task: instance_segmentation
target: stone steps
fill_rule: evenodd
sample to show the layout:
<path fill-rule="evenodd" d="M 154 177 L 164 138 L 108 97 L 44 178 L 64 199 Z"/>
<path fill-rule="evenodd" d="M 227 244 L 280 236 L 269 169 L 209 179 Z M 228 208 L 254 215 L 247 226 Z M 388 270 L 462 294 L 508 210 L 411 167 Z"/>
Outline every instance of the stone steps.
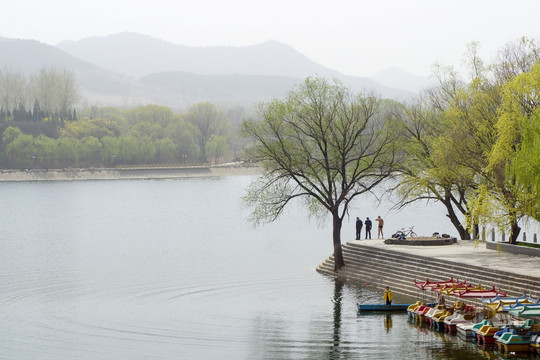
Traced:
<path fill-rule="evenodd" d="M 456 262 L 414 255 L 352 243 L 348 243 L 342 246 L 344 259 L 346 266 L 338 272 L 337 277 L 363 284 L 367 283 L 378 288 L 389 286 L 397 293 L 418 298 L 422 293 L 414 284 L 414 280 L 424 280 L 428 278 L 433 281 L 442 281 L 451 278 L 458 279 L 475 285 L 479 283 L 490 288 L 494 285 L 497 290 L 507 291 L 508 296 L 520 296 L 525 292 L 537 298 L 540 296 L 540 279 L 531 276 L 515 274 L 509 272 L 489 270 L 481 267 L 463 264 Z M 335 276 L 333 255 L 317 267 L 317 271 L 324 274 Z M 434 296 L 432 293 L 422 295 Z"/>
<path fill-rule="evenodd" d="M 378 262 L 385 262 L 389 267 L 393 266 L 395 262 L 399 262 L 398 268 L 400 273 L 406 272 L 417 275 L 417 280 L 423 280 L 426 278 L 433 280 L 444 280 L 450 277 L 461 280 L 466 280 L 470 283 L 480 283 L 485 286 L 500 288 L 513 294 L 521 295 L 523 284 L 527 284 L 532 291 L 534 288 L 536 294 L 540 294 L 540 284 L 538 279 L 524 275 L 519 276 L 519 284 L 516 284 L 517 276 L 514 274 L 498 271 L 487 270 L 481 267 L 466 265 L 448 261 L 444 261 L 427 257 L 409 255 L 393 251 L 389 251 L 368 247 L 359 248 L 358 246 L 346 244 L 343 249 L 348 248 L 350 253 L 354 254 L 358 257 L 363 255 L 362 252 L 369 252 L 369 256 L 364 261 L 372 264 Z M 353 266 L 359 262 L 355 260 L 355 256 L 351 256 Z"/>

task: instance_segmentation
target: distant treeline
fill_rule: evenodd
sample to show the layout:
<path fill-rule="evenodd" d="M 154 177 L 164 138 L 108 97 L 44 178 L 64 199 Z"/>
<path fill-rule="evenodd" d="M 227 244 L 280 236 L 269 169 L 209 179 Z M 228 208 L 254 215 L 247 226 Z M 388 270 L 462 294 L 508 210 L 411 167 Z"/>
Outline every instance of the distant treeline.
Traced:
<path fill-rule="evenodd" d="M 58 119 L 77 120 L 77 115 L 75 109 L 69 109 L 64 113 L 48 113 L 41 110 L 38 99 L 36 99 L 32 110 L 27 110 L 23 103 L 19 103 L 19 106 L 11 111 L 9 109 L 5 110 L 3 106 L 0 109 L 0 122 L 5 122 L 12 121 L 16 122 L 27 121 L 40 121 L 54 119 Z"/>
<path fill-rule="evenodd" d="M 47 113 L 39 109 L 39 101 L 37 100 L 33 111 L 28 111 L 21 106 L 13 111 L 0 110 L 0 167 L 14 169 L 82 167 L 113 167 L 119 165 L 213 163 L 238 159 L 245 142 L 238 137 L 238 127 L 243 117 L 247 116 L 244 108 L 234 108 L 227 111 L 220 111 L 211 103 L 202 103 L 193 105 L 186 114 L 179 114 L 164 106 L 148 105 L 126 110 L 110 107 L 91 107 L 81 110 L 79 114 L 73 109 L 65 113 Z"/>
<path fill-rule="evenodd" d="M 72 72 L 65 69 L 57 69 L 53 67 L 43 67 L 35 74 L 29 76 L 6 69 L 0 71 L 0 121 L 39 121 L 47 119 L 51 120 L 76 119 L 74 106 L 80 98 L 79 90 Z"/>

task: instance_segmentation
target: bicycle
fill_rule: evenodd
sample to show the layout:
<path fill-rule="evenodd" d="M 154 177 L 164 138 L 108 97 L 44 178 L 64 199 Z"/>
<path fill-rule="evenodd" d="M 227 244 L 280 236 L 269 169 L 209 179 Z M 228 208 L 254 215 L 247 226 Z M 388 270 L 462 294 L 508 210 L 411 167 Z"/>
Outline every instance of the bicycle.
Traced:
<path fill-rule="evenodd" d="M 414 226 L 409 227 L 411 228 L 402 228 L 401 230 L 397 230 L 395 234 L 391 236 L 394 238 L 416 237 L 417 237 L 417 234 L 413 231 L 414 227 Z"/>

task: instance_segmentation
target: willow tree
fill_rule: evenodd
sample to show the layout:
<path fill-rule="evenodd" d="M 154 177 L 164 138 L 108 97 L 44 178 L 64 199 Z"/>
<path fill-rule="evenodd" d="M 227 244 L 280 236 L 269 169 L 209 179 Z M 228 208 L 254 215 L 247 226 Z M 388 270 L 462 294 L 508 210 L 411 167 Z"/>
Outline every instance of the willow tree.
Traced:
<path fill-rule="evenodd" d="M 482 222 L 494 223 L 503 228 L 510 228 L 509 243 L 515 243 L 521 230 L 519 223 L 527 214 L 525 209 L 534 210 L 535 202 L 531 192 L 533 187 L 523 187 L 524 183 L 518 183 L 517 175 L 523 174 L 523 170 L 509 171 L 510 167 L 518 164 L 513 158 L 520 147 L 527 124 L 534 124 L 540 99 L 538 97 L 538 72 L 534 72 L 534 67 L 540 60 L 540 47 L 531 42 L 530 48 L 522 48 L 529 43 L 521 43 L 517 46 L 510 43 L 500 62 L 484 68 L 476 56 L 474 77 L 469 85 L 458 91 L 444 113 L 449 126 L 441 138 L 455 162 L 472 173 L 476 187 L 469 199 L 471 210 L 467 217 L 469 226 Z M 529 153 L 524 151 L 522 160 L 529 161 Z"/>
<path fill-rule="evenodd" d="M 495 175 L 497 188 L 501 194 L 509 188 L 516 198 L 516 203 L 514 207 L 504 211 L 515 215 L 524 214 L 540 222 L 540 69 L 540 62 L 534 65 L 531 69 L 516 76 L 503 86 L 503 102 L 499 109 L 499 116 L 496 126 L 498 138 L 489 156 L 489 163 L 488 170 Z M 508 203 L 503 196 L 502 201 L 498 202 L 502 208 L 507 207 Z"/>
<path fill-rule="evenodd" d="M 344 217 L 348 214 L 349 206 L 355 197 L 370 191 L 390 175 L 396 162 L 394 148 L 394 135 L 380 109 L 380 102 L 376 97 L 353 94 L 338 81 L 330 82 L 320 78 L 307 78 L 305 82 L 290 92 L 285 99 L 262 104 L 260 108 L 262 119 L 246 121 L 242 124 L 243 134 L 253 139 L 254 143 L 248 151 L 251 158 L 262 166 L 264 174 L 251 183 L 243 200 L 254 209 L 250 220 L 255 224 L 272 222 L 280 216 L 287 205 L 294 199 L 302 199 L 312 215 L 330 214 L 332 219 L 334 260 L 336 271 L 344 266 L 341 244 L 341 230 Z"/>
<path fill-rule="evenodd" d="M 389 191 L 398 195 L 398 201 L 394 207 L 401 209 L 414 202 L 423 201 L 437 201 L 446 207 L 447 216 L 463 240 L 470 240 L 470 235 L 467 229 L 460 220 L 460 216 L 466 216 L 470 211 L 467 197 L 475 187 L 472 178 L 474 174 L 464 167 L 457 164 L 452 154 L 438 138 L 448 130 L 443 118 L 444 114 L 431 104 L 425 105 L 420 99 L 417 103 L 403 104 L 396 107 L 395 114 L 400 130 L 400 146 L 405 156 L 404 160 L 396 167 L 397 181 Z"/>
<path fill-rule="evenodd" d="M 207 143 L 209 142 L 213 135 L 222 136 L 227 133 L 230 125 L 230 122 L 224 113 L 216 108 L 212 103 L 200 103 L 192 106 L 185 117 L 188 122 L 192 124 L 198 129 L 197 140 L 200 150 L 199 154 L 200 156 L 200 161 L 204 162 L 208 162 L 208 157 L 206 151 Z"/>

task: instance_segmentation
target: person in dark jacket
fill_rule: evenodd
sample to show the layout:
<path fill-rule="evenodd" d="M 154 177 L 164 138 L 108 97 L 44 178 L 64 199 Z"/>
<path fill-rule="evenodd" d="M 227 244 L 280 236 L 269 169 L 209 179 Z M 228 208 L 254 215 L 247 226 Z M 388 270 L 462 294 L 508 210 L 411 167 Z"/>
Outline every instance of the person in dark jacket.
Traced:
<path fill-rule="evenodd" d="M 357 216 L 356 221 L 356 240 L 359 240 L 361 237 L 361 233 L 363 225 L 363 222 Z"/>
<path fill-rule="evenodd" d="M 367 240 L 369 234 L 369 239 L 371 239 L 371 233 L 372 223 L 368 216 L 363 224 L 365 224 L 366 238 Z"/>

